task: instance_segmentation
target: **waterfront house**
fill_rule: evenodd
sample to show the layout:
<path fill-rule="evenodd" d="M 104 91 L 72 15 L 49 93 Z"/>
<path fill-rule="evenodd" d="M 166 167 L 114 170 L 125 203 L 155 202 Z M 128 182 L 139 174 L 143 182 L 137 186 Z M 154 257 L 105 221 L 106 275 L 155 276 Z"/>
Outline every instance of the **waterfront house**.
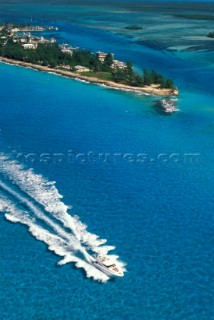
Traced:
<path fill-rule="evenodd" d="M 74 67 L 75 71 L 78 72 L 88 72 L 91 70 L 89 68 L 82 66 L 78 65 Z"/>
<path fill-rule="evenodd" d="M 72 56 L 74 50 L 75 49 L 67 44 L 63 44 L 65 45 L 61 45 L 61 51 L 64 53 L 68 54 Z"/>
<path fill-rule="evenodd" d="M 60 68 L 61 70 L 61 68 L 69 70 L 71 70 L 71 66 L 69 65 L 61 65 L 63 66 L 58 66 L 58 68 Z"/>
<path fill-rule="evenodd" d="M 33 43 L 26 43 L 22 45 L 24 48 L 25 49 L 36 49 L 37 47 L 37 45 Z"/>
<path fill-rule="evenodd" d="M 126 66 L 124 62 L 117 60 L 113 60 L 112 68 L 115 68 L 124 69 Z"/>
<path fill-rule="evenodd" d="M 19 32 L 21 30 L 18 28 L 14 28 L 11 30 L 14 34 L 14 32 Z"/>
<path fill-rule="evenodd" d="M 104 62 L 107 55 L 108 54 L 100 51 L 99 50 L 96 54 L 98 59 L 102 62 Z M 114 58 L 114 54 L 111 53 L 113 60 Z"/>
<path fill-rule="evenodd" d="M 53 37 L 50 38 L 50 43 L 56 43 L 56 39 Z"/>

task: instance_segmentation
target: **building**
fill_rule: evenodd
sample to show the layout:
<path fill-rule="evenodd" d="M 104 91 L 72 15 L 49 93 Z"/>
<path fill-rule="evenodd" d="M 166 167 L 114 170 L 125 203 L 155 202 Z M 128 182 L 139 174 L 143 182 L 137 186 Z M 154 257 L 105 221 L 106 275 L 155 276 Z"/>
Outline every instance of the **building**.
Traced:
<path fill-rule="evenodd" d="M 14 32 L 19 32 L 21 30 L 18 28 L 14 28 L 11 30 L 14 34 Z"/>
<path fill-rule="evenodd" d="M 101 52 L 100 51 L 96 53 L 97 57 L 100 61 L 104 62 L 105 58 L 107 55 L 107 53 Z"/>
<path fill-rule="evenodd" d="M 67 44 L 63 44 L 62 46 L 61 44 L 61 51 L 64 53 L 68 54 L 72 56 L 73 52 L 73 51 L 76 49 L 72 47 Z"/>
<path fill-rule="evenodd" d="M 51 38 L 50 39 L 50 43 L 56 43 L 56 39 L 53 37 Z"/>
<path fill-rule="evenodd" d="M 126 66 L 124 62 L 117 60 L 113 60 L 112 68 L 117 68 L 122 69 L 126 68 Z"/>
<path fill-rule="evenodd" d="M 60 50 L 64 53 L 68 54 L 72 56 L 73 52 L 74 51 L 64 48 L 63 48 Z"/>
<path fill-rule="evenodd" d="M 64 69 L 71 70 L 71 66 L 69 65 L 62 65 L 63 70 Z M 59 68 L 61 68 L 60 66 Z"/>
<path fill-rule="evenodd" d="M 108 54 L 100 51 L 99 50 L 96 54 L 98 59 L 102 62 L 104 62 L 105 59 L 107 55 Z M 113 60 L 114 58 L 114 54 L 111 53 Z"/>
<path fill-rule="evenodd" d="M 37 47 L 37 45 L 33 43 L 26 43 L 22 45 L 24 48 L 25 49 L 36 49 Z"/>
<path fill-rule="evenodd" d="M 88 72 L 91 70 L 89 68 L 82 66 L 78 65 L 74 67 L 75 71 L 78 72 Z"/>
<path fill-rule="evenodd" d="M 40 43 L 44 43 L 49 42 L 42 36 L 41 36 L 39 41 Z"/>

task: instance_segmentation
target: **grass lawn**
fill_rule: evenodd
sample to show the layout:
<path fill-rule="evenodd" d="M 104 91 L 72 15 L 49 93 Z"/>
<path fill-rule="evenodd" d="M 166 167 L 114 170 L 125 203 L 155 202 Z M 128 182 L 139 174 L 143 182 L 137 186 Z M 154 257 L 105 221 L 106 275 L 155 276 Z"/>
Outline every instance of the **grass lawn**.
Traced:
<path fill-rule="evenodd" d="M 86 76 L 90 77 L 94 77 L 104 80 L 110 81 L 112 80 L 112 76 L 110 72 L 98 72 L 91 71 L 87 72 L 83 72 L 80 74 Z"/>

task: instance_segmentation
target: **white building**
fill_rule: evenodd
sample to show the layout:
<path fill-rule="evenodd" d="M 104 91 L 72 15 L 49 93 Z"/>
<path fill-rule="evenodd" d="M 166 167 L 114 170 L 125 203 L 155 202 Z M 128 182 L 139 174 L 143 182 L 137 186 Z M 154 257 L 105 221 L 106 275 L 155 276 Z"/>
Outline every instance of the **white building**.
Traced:
<path fill-rule="evenodd" d="M 75 71 L 78 72 L 88 72 L 91 70 L 89 68 L 82 66 L 78 65 L 74 67 Z"/>
<path fill-rule="evenodd" d="M 53 37 L 51 38 L 50 39 L 50 43 L 56 43 L 56 39 Z"/>
<path fill-rule="evenodd" d="M 126 68 L 126 66 L 124 62 L 117 60 L 113 60 L 112 68 L 117 68 L 122 69 Z"/>
<path fill-rule="evenodd" d="M 25 48 L 23 49 L 36 49 L 37 47 L 37 45 L 32 43 L 28 43 L 21 45 Z"/>
<path fill-rule="evenodd" d="M 98 59 L 102 62 L 104 62 L 107 55 L 107 53 L 99 51 L 96 53 Z M 113 60 L 114 58 L 114 54 L 111 53 Z"/>

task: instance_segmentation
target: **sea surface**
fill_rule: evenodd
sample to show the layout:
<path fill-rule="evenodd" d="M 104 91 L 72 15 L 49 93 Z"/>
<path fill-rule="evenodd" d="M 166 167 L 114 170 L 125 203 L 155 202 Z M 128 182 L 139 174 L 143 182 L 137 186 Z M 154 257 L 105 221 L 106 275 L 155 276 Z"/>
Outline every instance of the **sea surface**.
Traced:
<path fill-rule="evenodd" d="M 212 2 L 201 3 L 153 2 L 102 2 L 94 1 L 62 2 L 9 1 L 0 3 L 0 22 L 31 22 L 35 24 L 59 26 L 59 31 L 46 32 L 45 37 L 55 36 L 58 42 L 90 49 L 114 52 L 117 59 L 132 60 L 138 71 L 147 66 L 172 77 L 179 89 L 177 104 L 180 111 L 168 116 L 161 114 L 155 107 L 158 98 L 120 91 L 15 66 L 0 63 L 0 248 L 0 320 L 79 320 L 92 319 L 107 320 L 210 320 L 214 319 L 213 254 L 213 240 L 214 127 L 214 40 L 207 38 L 207 33 L 214 30 L 214 6 Z M 105 253 L 113 254 L 126 272 L 123 278 L 111 279 L 90 265 L 88 254 Z M 131 31 L 124 28 L 131 25 L 142 26 L 141 30 Z"/>

